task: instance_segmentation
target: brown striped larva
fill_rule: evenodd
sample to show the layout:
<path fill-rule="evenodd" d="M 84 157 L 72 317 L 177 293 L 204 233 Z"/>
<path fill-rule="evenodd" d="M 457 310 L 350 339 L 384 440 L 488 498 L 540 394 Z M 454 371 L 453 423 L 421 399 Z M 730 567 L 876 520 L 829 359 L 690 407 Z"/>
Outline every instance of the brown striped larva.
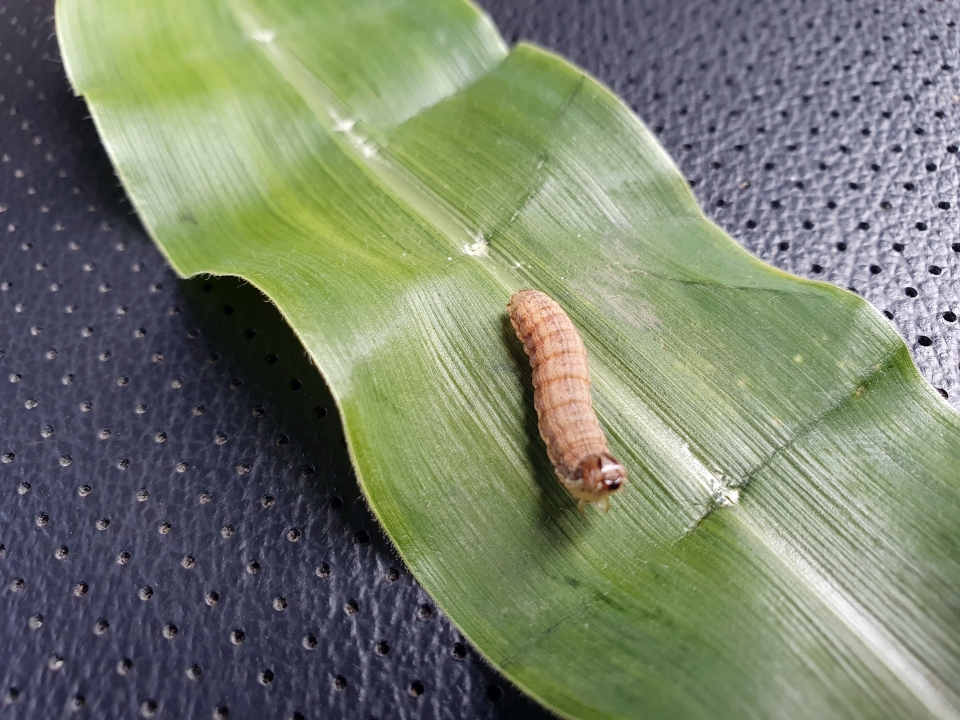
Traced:
<path fill-rule="evenodd" d="M 620 489 L 626 480 L 626 469 L 609 452 L 606 440 L 593 409 L 590 391 L 590 376 L 584 344 L 571 320 L 555 301 L 545 294 L 535 290 L 520 290 L 512 296 L 507 307 L 512 324 L 528 355 L 533 372 L 534 402 L 538 417 L 540 433 L 546 445 L 548 455 L 562 484 L 579 503 L 578 508 L 581 513 L 588 504 L 595 503 L 603 512 L 609 508 L 609 497 Z"/>

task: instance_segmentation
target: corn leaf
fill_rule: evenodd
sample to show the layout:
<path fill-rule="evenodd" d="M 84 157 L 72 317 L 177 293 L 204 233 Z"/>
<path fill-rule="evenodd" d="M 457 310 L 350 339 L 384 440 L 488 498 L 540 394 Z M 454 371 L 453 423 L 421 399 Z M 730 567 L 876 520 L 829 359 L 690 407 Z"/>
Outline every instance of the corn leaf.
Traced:
<path fill-rule="evenodd" d="M 113 162 L 148 231 L 180 275 L 227 274 L 246 278 L 275 302 L 323 373 L 339 405 L 354 465 L 367 499 L 416 577 L 482 653 L 520 687 L 563 715 L 587 718 L 960 718 L 960 421 L 919 376 L 904 344 L 875 310 L 845 290 L 788 276 L 755 260 L 703 216 L 678 171 L 642 123 L 605 88 L 566 61 L 527 43 L 509 50 L 486 16 L 462 0 L 58 0 L 57 27 L 66 67 L 77 92 L 85 96 Z M 522 286 L 543 289 L 560 302 L 584 335 L 594 377 L 594 401 L 613 451 L 630 470 L 629 487 L 608 514 L 581 514 L 554 477 L 536 428 L 529 367 L 504 313 L 509 294 Z"/>

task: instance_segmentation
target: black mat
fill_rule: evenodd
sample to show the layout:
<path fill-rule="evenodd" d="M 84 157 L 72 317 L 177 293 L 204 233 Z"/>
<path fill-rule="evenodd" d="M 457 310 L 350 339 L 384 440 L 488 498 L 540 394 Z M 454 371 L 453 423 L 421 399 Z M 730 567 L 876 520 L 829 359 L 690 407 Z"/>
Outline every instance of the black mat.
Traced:
<path fill-rule="evenodd" d="M 449 718 L 548 717 L 483 664 L 405 570 L 358 495 L 331 398 L 290 331 L 257 292 L 231 279 L 176 280 L 132 214 L 80 100 L 72 97 L 60 63 L 49 1 L 0 0 L 0 438 L 0 717 L 333 718 Z M 712 218 L 760 257 L 787 270 L 852 288 L 890 315 L 928 378 L 955 402 L 960 396 L 957 338 L 960 174 L 960 5 L 956 2 L 659 2 L 515 2 L 485 2 L 508 41 L 526 37 L 563 53 L 613 87 L 659 134 Z"/>

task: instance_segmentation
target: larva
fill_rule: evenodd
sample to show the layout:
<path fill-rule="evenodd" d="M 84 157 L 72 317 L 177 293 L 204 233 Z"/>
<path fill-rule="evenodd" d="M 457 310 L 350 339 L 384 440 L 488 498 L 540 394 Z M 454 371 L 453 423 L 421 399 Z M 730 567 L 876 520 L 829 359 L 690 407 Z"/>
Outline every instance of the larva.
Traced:
<path fill-rule="evenodd" d="M 590 392 L 590 376 L 584 344 L 571 320 L 557 303 L 544 293 L 536 290 L 520 290 L 512 296 L 507 307 L 512 324 L 528 355 L 533 372 L 534 402 L 538 417 L 540 433 L 546 445 L 548 455 L 562 484 L 579 503 L 578 508 L 581 513 L 588 504 L 594 503 L 605 512 L 609 507 L 609 497 L 620 489 L 626 480 L 626 469 L 611 454 L 593 408 Z"/>

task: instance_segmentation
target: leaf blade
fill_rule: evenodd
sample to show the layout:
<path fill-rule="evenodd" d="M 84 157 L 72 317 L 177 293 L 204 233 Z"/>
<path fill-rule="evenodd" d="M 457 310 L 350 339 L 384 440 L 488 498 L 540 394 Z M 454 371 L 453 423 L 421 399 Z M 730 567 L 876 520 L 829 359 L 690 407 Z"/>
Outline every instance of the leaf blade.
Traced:
<path fill-rule="evenodd" d="M 581 716 L 802 717 L 957 717 L 958 631 L 950 622 L 957 610 L 957 419 L 919 378 L 902 343 L 873 310 L 847 292 L 785 276 L 750 257 L 703 217 L 671 161 L 632 114 L 594 81 L 550 54 L 524 44 L 506 52 L 480 13 L 461 2 L 365 3 L 402 30 L 394 37 L 334 3 L 220 2 L 198 8 L 173 0 L 146 9 L 128 0 L 100 0 L 87 6 L 60 0 L 57 27 L 73 82 L 87 97 L 112 157 L 148 228 L 181 274 L 228 273 L 248 278 L 276 302 L 324 372 L 340 406 L 358 475 L 372 507 L 418 578 L 485 655 L 527 690 L 560 711 Z M 614 450 L 631 467 L 631 488 L 610 516 L 580 518 L 555 481 L 536 433 L 524 361 L 502 319 L 508 290 L 530 283 L 553 294 L 583 330 L 595 378 L 595 401 Z M 396 44 L 381 52 L 342 54 L 358 72 L 343 73 L 338 54 L 310 37 L 322 30 L 334 48 L 377 37 Z M 439 31 L 462 40 L 469 60 L 422 48 Z M 896 495 L 899 486 L 912 489 L 909 505 Z M 885 522 L 898 528 L 885 545 Z"/>

